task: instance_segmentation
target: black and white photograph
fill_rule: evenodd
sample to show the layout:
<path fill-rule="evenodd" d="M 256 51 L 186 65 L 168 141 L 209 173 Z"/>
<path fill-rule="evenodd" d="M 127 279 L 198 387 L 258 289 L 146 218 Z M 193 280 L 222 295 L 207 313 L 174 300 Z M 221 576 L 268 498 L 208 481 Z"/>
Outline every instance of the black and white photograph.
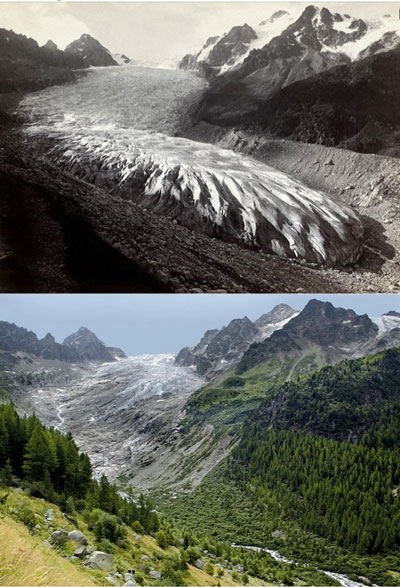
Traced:
<path fill-rule="evenodd" d="M 0 292 L 173 292 L 177 293 L 396 292 L 400 289 L 399 225 L 400 87 L 400 24 L 398 3 L 375 2 L 277 3 L 270 2 L 0 2 Z"/>

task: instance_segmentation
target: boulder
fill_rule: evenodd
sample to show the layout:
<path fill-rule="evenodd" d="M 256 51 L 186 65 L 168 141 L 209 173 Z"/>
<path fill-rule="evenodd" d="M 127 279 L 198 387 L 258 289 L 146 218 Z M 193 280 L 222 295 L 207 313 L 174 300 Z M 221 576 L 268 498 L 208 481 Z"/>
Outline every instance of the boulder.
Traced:
<path fill-rule="evenodd" d="M 193 562 L 193 566 L 197 568 L 197 569 L 204 570 L 205 566 L 205 563 L 199 559 L 198 559 Z"/>
<path fill-rule="evenodd" d="M 161 578 L 161 573 L 155 570 L 151 570 L 149 573 L 149 576 L 153 579 L 157 580 Z"/>
<path fill-rule="evenodd" d="M 68 539 L 68 533 L 65 531 L 61 529 L 55 531 L 49 536 L 48 541 L 53 544 L 58 544 L 60 545 L 65 543 Z"/>
<path fill-rule="evenodd" d="M 151 560 L 149 556 L 145 555 L 142 555 L 141 558 L 142 561 L 146 562 L 150 562 L 150 560 Z"/>
<path fill-rule="evenodd" d="M 78 546 L 77 547 L 74 552 L 74 556 L 75 556 L 79 558 L 84 558 L 88 553 L 85 545 L 82 544 Z"/>
<path fill-rule="evenodd" d="M 83 533 L 78 530 L 74 530 L 68 533 L 68 540 L 77 542 L 77 543 L 85 545 L 88 543 L 87 539 Z"/>
<path fill-rule="evenodd" d="M 105 579 L 109 584 L 114 586 L 115 587 L 120 587 L 120 582 L 119 584 L 118 580 L 111 576 L 106 576 Z"/>
<path fill-rule="evenodd" d="M 98 570 L 102 570 L 111 571 L 113 564 L 113 560 L 111 555 L 107 553 L 100 551 L 94 551 L 89 561 L 89 565 L 91 569 Z"/>
<path fill-rule="evenodd" d="M 132 579 L 130 580 L 125 583 L 124 583 L 123 587 L 136 587 L 137 585 L 137 583 L 133 580 Z"/>

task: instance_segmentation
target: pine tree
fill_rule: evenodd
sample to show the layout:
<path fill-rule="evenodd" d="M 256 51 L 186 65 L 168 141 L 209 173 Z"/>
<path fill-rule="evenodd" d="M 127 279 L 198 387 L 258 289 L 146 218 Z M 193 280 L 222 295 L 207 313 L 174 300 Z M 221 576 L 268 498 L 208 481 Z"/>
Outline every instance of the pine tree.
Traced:
<path fill-rule="evenodd" d="M 56 451 L 55 444 L 50 435 L 38 424 L 33 430 L 26 447 L 23 464 L 23 469 L 28 479 L 32 481 L 40 481 L 44 480 L 56 469 L 57 463 Z"/>

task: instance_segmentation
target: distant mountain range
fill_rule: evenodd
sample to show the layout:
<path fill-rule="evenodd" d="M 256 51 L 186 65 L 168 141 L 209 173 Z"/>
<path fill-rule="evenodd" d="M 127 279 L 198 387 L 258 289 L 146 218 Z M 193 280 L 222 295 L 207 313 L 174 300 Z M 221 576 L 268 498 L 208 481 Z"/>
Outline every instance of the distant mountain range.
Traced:
<path fill-rule="evenodd" d="M 261 364 L 269 362 L 284 355 L 286 360 L 289 355 L 301 357 L 313 350 L 324 356 L 323 363 L 335 362 L 344 358 L 361 356 L 382 350 L 400 343 L 400 314 L 394 311 L 385 314 L 379 318 L 370 318 L 366 315 L 358 315 L 353 311 L 335 307 L 330 303 L 311 300 L 301 312 L 295 310 L 285 304 L 280 304 L 253 322 L 246 317 L 232 320 L 228 325 L 219 329 L 207 331 L 199 343 L 192 347 L 185 347 L 177 355 L 175 360 L 177 364 L 195 367 L 198 373 L 210 379 L 219 373 L 229 370 L 234 364 L 237 373 L 243 373 Z"/>
<path fill-rule="evenodd" d="M 400 122 L 397 106 L 400 92 L 398 81 L 400 45 L 400 22 L 389 15 L 372 21 L 332 12 L 324 7 L 308 6 L 296 20 L 285 11 L 280 11 L 254 29 L 247 25 L 237 26 L 221 37 L 210 38 L 198 54 L 185 56 L 180 63 L 180 68 L 193 70 L 210 80 L 210 86 L 192 113 L 195 120 L 226 126 L 242 125 L 264 132 L 301 141 L 341 146 L 364 152 L 378 152 L 392 145 L 398 138 L 394 130 L 399 128 Z"/>
<path fill-rule="evenodd" d="M 219 37 L 210 37 L 197 55 L 186 55 L 180 62 L 181 69 L 193 69 L 209 78 L 225 75 L 235 69 L 237 78 L 246 79 L 245 83 L 252 87 L 255 93 L 265 97 L 280 88 L 338 65 L 343 65 L 400 46 L 400 22 L 390 15 L 383 15 L 381 19 L 367 20 L 352 17 L 347 14 L 332 13 L 328 8 L 309 5 L 297 19 L 286 11 L 280 10 L 276 12 L 268 19 L 263 21 L 254 29 L 247 24 L 233 27 L 229 32 Z"/>
<path fill-rule="evenodd" d="M 129 63 L 130 59 L 124 55 L 114 54 L 89 35 L 85 34 L 71 44 L 63 51 L 57 48 L 56 44 L 50 40 L 42 47 L 33 39 L 6 29 L 0 29 L 0 77 L 2 81 L 0 92 L 5 93 L 38 90 L 48 86 L 73 81 L 76 77 L 75 70 L 84 69 L 91 66 L 115 66 Z"/>
<path fill-rule="evenodd" d="M 70 335 L 61 343 L 57 343 L 54 338 L 49 332 L 43 339 L 39 339 L 34 332 L 4 321 L 0 323 L 0 354 L 3 363 L 7 356 L 24 353 L 43 359 L 63 361 L 73 363 L 92 361 L 110 362 L 126 357 L 125 353 L 120 349 L 107 346 L 97 338 L 95 334 L 85 327 L 81 327 L 78 331 Z"/>

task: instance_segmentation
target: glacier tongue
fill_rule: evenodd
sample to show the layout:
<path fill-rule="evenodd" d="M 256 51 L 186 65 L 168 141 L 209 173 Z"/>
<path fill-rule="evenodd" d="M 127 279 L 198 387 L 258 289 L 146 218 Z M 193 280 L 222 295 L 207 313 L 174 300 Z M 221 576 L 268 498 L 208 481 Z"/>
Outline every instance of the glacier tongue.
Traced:
<path fill-rule="evenodd" d="M 363 229 L 360 218 L 351 208 L 330 198 L 324 194 L 306 187 L 298 181 L 256 160 L 221 148 L 163 134 L 131 129 L 89 128 L 68 129 L 68 133 L 35 125 L 28 128 L 30 134 L 55 138 L 50 153 L 53 159 L 65 169 L 88 181 L 108 188 L 111 192 L 136 201 L 178 221 L 189 228 L 202 231 L 212 236 L 258 248 L 266 252 L 328 266 L 343 265 L 355 262 L 361 253 Z"/>
<path fill-rule="evenodd" d="M 26 96 L 20 106 L 20 113 L 33 122 L 25 127 L 27 133 L 37 137 L 46 152 L 65 169 L 79 177 L 124 198 L 131 199 L 192 229 L 219 238 L 261 249 L 266 252 L 319 264 L 344 265 L 357 261 L 362 249 L 362 225 L 358 216 L 351 208 L 303 185 L 298 181 L 250 157 L 217 147 L 174 136 L 180 124 L 180 119 L 205 83 L 192 75 L 181 71 L 172 72 L 129 66 L 91 70 L 84 78 L 68 86 L 57 86 Z"/>

